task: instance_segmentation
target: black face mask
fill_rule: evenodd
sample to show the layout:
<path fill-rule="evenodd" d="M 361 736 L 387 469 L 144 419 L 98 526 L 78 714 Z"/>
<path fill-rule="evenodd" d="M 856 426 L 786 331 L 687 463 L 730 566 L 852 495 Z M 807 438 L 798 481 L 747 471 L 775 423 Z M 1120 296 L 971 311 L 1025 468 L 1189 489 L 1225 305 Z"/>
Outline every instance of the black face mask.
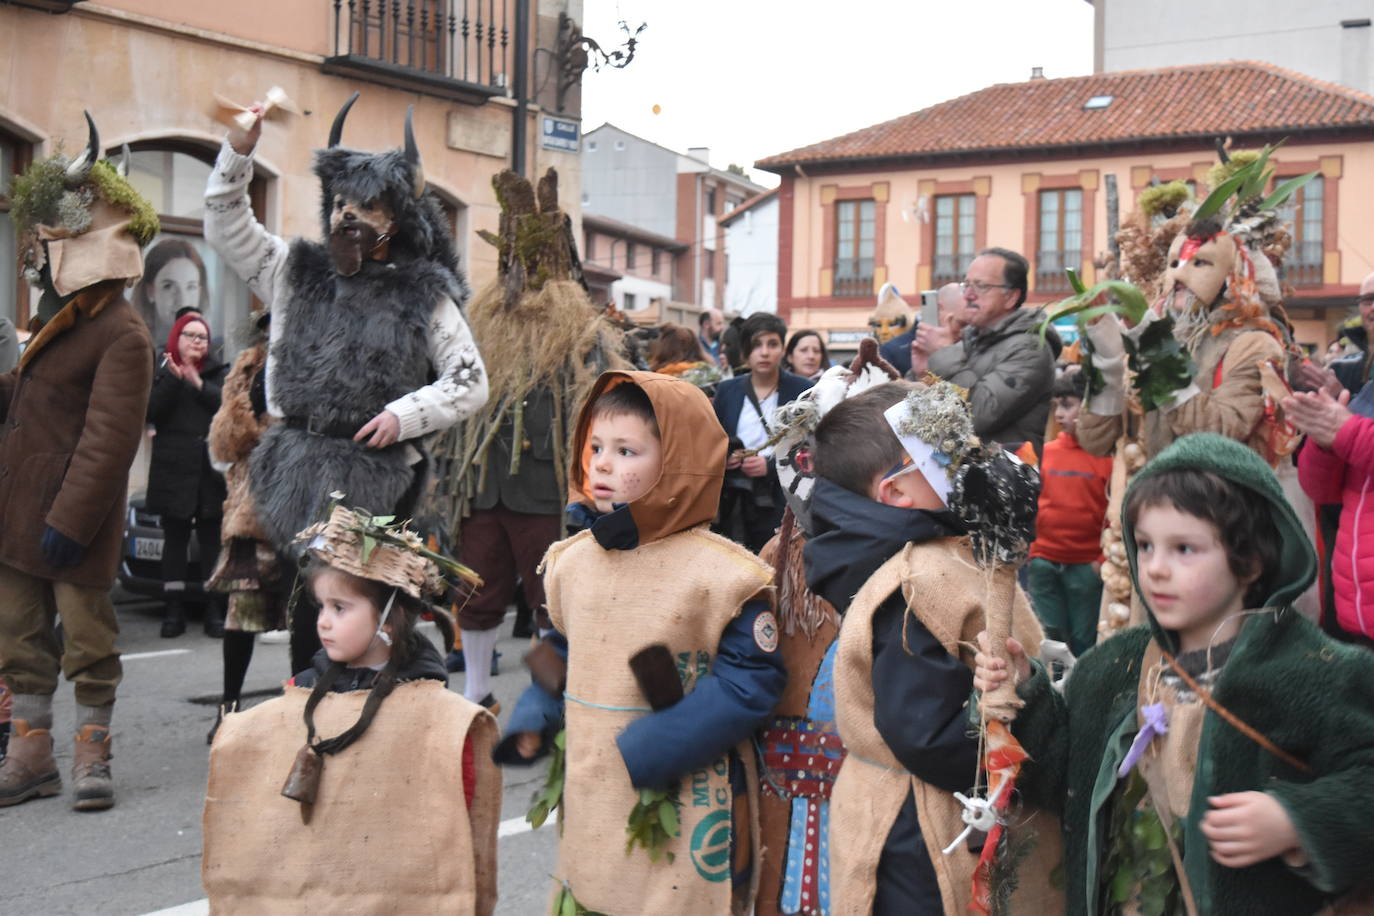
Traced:
<path fill-rule="evenodd" d="M 345 221 L 331 233 L 329 240 L 329 248 L 334 267 L 337 273 L 345 277 L 351 277 L 361 269 L 363 262 L 389 237 L 377 234 L 372 227 L 361 221 Z"/>
<path fill-rule="evenodd" d="M 68 303 L 78 294 L 74 292 L 66 296 L 59 294 L 54 285 L 51 273 L 51 262 L 47 255 L 47 246 L 45 241 L 44 246 L 45 253 L 44 264 L 40 271 L 41 288 L 42 290 L 37 311 L 37 318 L 42 324 L 46 324 Z"/>

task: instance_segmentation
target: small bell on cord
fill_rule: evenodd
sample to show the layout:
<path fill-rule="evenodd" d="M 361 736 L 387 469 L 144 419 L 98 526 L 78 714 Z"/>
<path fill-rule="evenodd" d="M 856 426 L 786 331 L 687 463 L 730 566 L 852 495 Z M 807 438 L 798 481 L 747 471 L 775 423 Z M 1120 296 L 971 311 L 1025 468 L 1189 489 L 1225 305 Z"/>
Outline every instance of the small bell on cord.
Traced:
<path fill-rule="evenodd" d="M 283 796 L 305 805 L 313 805 L 316 799 L 323 767 L 322 757 L 309 745 L 304 745 L 297 754 L 293 766 L 281 791 Z"/>

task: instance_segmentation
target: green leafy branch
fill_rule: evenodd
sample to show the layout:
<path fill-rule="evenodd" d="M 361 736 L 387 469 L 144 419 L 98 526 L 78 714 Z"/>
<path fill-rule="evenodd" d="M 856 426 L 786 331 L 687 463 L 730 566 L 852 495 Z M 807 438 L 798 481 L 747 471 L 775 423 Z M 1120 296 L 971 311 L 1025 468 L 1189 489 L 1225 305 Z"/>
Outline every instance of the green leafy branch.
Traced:
<path fill-rule="evenodd" d="M 664 849 L 671 839 L 680 835 L 680 805 L 679 786 L 675 785 L 667 790 L 641 789 L 636 803 L 629 816 L 626 832 L 627 836 L 626 851 L 627 855 L 638 845 L 648 852 L 651 861 L 656 862 L 665 855 L 670 864 L 674 859 L 674 854 Z"/>
<path fill-rule="evenodd" d="M 605 916 L 605 914 L 589 910 L 576 900 L 568 883 L 565 879 L 560 882 L 561 886 L 553 901 L 551 916 Z"/>
<path fill-rule="evenodd" d="M 526 815 L 526 819 L 533 829 L 538 829 L 545 823 L 549 815 L 560 806 L 564 788 L 566 764 L 566 728 L 555 736 L 548 769 L 543 788 L 534 796 L 533 803 Z"/>
<path fill-rule="evenodd" d="M 1169 847 L 1169 837 L 1158 814 L 1146 799 L 1147 785 L 1137 770 L 1133 770 L 1125 784 L 1115 792 L 1111 817 L 1112 833 L 1105 866 L 1108 912 L 1113 915 L 1131 912 L 1147 916 L 1183 916 L 1184 907 Z M 1176 821 L 1172 835 L 1176 843 L 1180 841 L 1181 831 Z"/>
<path fill-rule="evenodd" d="M 1201 221 L 1219 214 L 1228 201 L 1234 197 L 1234 202 L 1224 221 L 1229 222 L 1245 214 L 1273 210 L 1282 205 L 1297 191 L 1320 173 L 1316 171 L 1287 180 L 1267 196 L 1260 197 L 1277 171 L 1268 167 L 1270 156 L 1282 143 L 1265 146 L 1253 161 L 1239 168 L 1227 179 L 1219 183 L 1193 214 L 1194 221 Z"/>

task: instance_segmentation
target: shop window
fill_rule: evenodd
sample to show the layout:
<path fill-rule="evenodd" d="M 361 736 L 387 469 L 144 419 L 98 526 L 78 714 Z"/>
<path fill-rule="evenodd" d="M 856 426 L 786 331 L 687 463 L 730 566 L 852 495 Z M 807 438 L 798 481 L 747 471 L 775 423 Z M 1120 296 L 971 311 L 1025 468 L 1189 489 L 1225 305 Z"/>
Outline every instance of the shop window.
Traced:
<path fill-rule="evenodd" d="M 133 150 L 128 179 L 158 210 L 162 230 L 144 251 L 145 276 L 130 290 L 130 299 L 144 319 L 158 349 L 164 348 L 177 311 L 187 306 L 199 308 L 207 319 L 220 358 L 227 360 L 246 344 L 253 296 L 248 287 L 204 240 L 204 189 L 212 166 L 212 152 L 195 147 L 164 143 Z M 266 181 L 256 176 L 249 191 L 254 211 L 261 221 Z"/>
<path fill-rule="evenodd" d="M 18 243 L 17 232 L 11 213 L 11 203 L 6 194 L 15 175 L 26 169 L 31 157 L 30 145 L 0 130 L 0 316 L 7 317 L 20 329 L 26 328 L 29 316 L 29 286 L 18 270 Z"/>

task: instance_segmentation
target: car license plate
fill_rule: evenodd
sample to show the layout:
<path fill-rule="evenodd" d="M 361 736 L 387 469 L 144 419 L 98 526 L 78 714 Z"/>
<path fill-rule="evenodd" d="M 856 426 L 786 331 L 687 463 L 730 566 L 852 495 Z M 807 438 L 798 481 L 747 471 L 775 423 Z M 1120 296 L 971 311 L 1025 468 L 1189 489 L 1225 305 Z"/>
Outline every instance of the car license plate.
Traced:
<path fill-rule="evenodd" d="M 134 555 L 135 559 L 161 561 L 163 552 L 163 540 L 147 538 L 134 538 Z"/>

